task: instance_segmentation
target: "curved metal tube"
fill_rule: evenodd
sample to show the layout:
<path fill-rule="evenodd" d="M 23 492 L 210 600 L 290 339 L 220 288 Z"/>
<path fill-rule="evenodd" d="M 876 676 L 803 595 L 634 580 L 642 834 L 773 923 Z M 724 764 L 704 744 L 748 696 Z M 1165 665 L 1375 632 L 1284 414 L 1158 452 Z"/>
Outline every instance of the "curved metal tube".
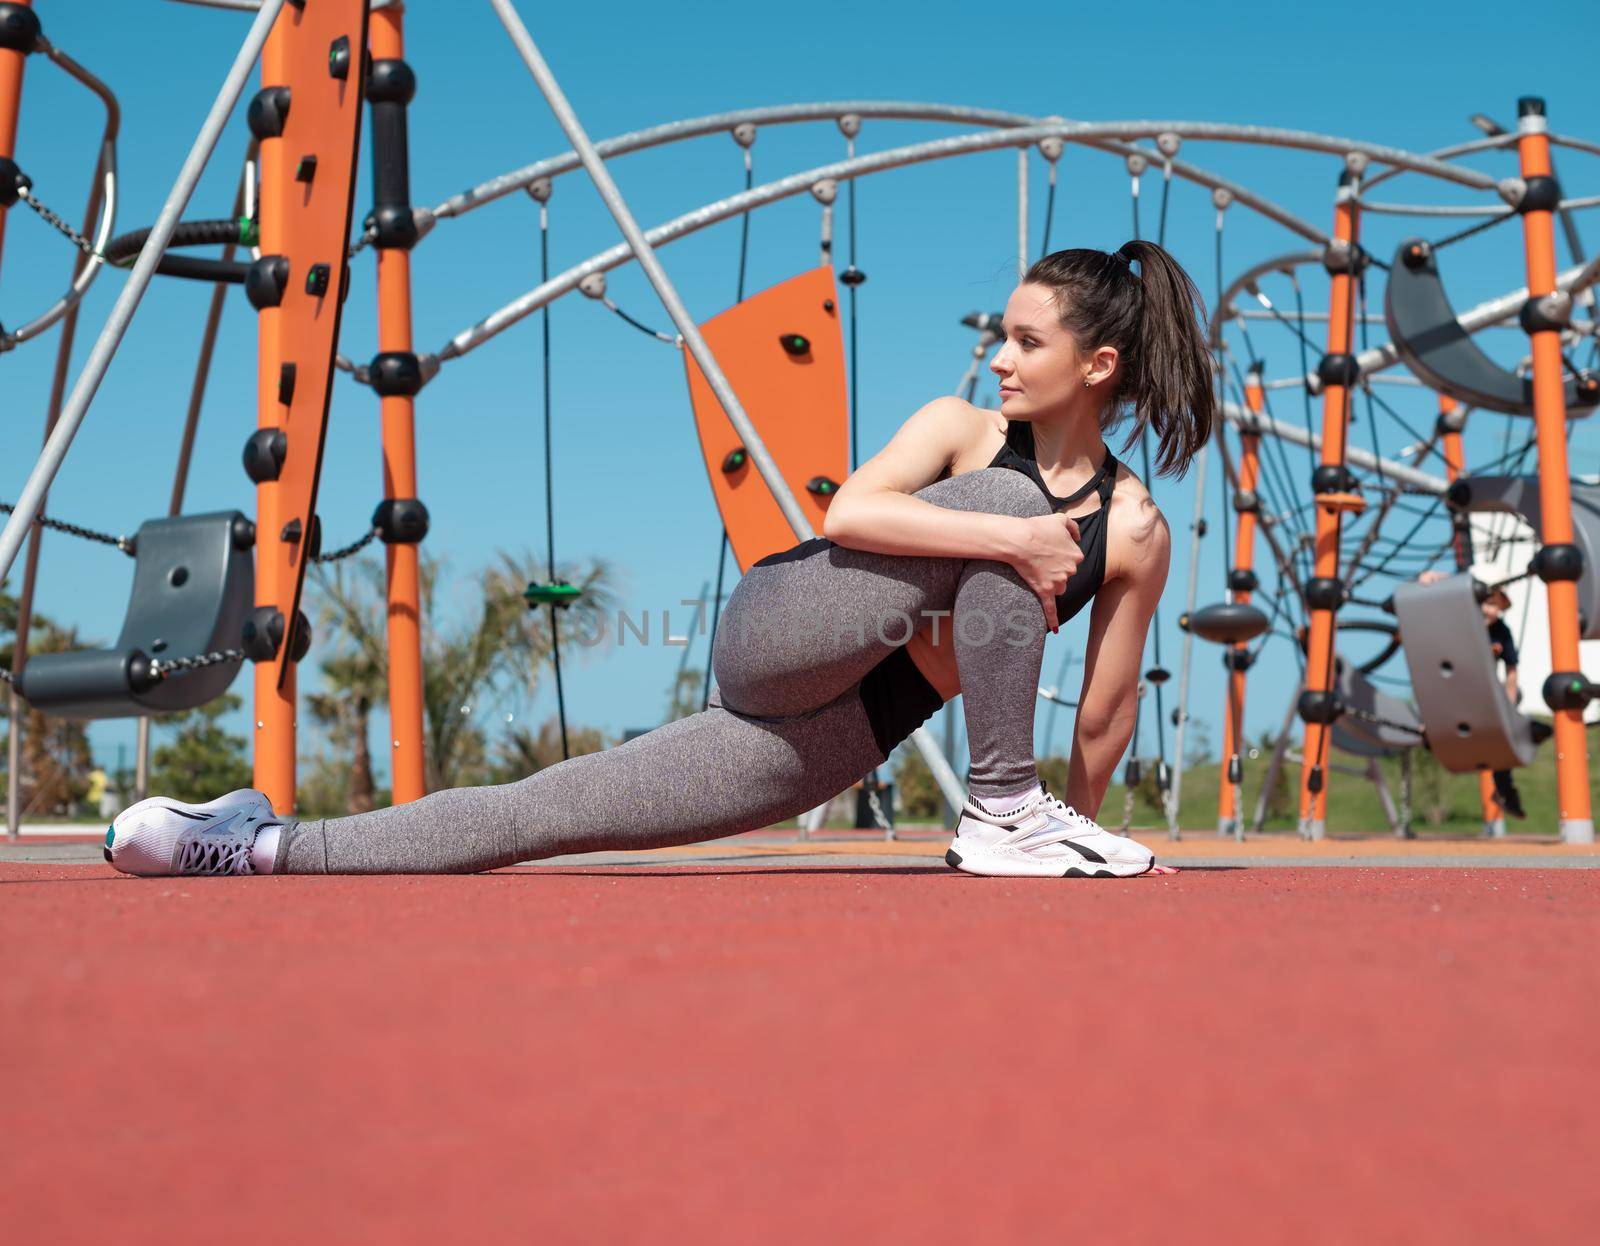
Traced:
<path fill-rule="evenodd" d="M 744 123 L 757 126 L 834 120 L 851 113 L 866 119 L 945 121 L 977 126 L 1020 127 L 1038 123 L 1028 115 L 959 106 L 895 101 L 833 101 L 745 109 L 662 124 L 597 142 L 596 149 L 606 159 L 640 150 L 731 130 Z M 570 151 L 510 171 L 453 196 L 429 211 L 431 218 L 455 217 L 521 189 L 542 178 L 554 178 L 581 168 L 577 154 Z"/>
<path fill-rule="evenodd" d="M 758 125 L 836 119 L 850 112 L 864 118 L 946 121 L 1001 127 L 1026 132 L 1000 139 L 991 146 L 1029 145 L 1043 138 L 1057 138 L 1087 146 L 1172 134 L 1188 139 L 1282 146 L 1337 155 L 1359 154 L 1399 171 L 1417 172 L 1477 189 L 1496 190 L 1497 180 L 1474 170 L 1457 168 L 1438 158 L 1390 147 L 1304 131 L 1216 123 L 1142 121 L 1093 123 L 1054 121 L 993 110 L 899 101 L 837 101 L 749 109 L 669 123 L 605 140 L 595 145 L 603 158 L 727 130 L 742 123 Z M 526 186 L 540 178 L 553 178 L 580 167 L 576 154 L 570 151 L 500 175 L 446 200 L 428 214 L 436 218 L 456 216 Z M 1159 164 L 1160 156 L 1139 149 Z"/>
<path fill-rule="evenodd" d="M 1011 130 L 1000 134 L 979 133 L 952 137 L 865 155 L 804 171 L 706 205 L 645 233 L 652 247 L 669 243 L 708 226 L 755 209 L 808 191 L 822 180 L 846 180 L 909 165 L 999 149 L 1059 136 L 1074 127 L 1051 124 Z M 619 244 L 561 273 L 454 336 L 435 356 L 442 362 L 467 353 L 526 316 L 576 288 L 586 276 L 616 268 L 632 259 L 628 248 Z M 1182 172 L 1185 177 L 1206 178 L 1205 185 L 1229 185 L 1188 165 Z M 1293 221 L 1292 215 L 1274 207 L 1271 219 Z M 1253 207 L 1266 202 L 1250 196 L 1239 201 Z M 1301 222 L 1299 228 L 1315 237 L 1319 232 Z"/>
<path fill-rule="evenodd" d="M 79 302 L 97 276 L 103 264 L 102 250 L 114 231 L 117 206 L 117 155 L 116 142 L 120 129 L 120 109 L 112 90 L 99 78 L 40 35 L 37 48 L 73 78 L 88 88 L 101 100 L 106 112 L 95 176 L 101 180 L 101 206 L 92 241 L 94 253 L 75 275 L 68 290 L 39 316 L 0 337 L 0 353 L 45 332 Z"/>

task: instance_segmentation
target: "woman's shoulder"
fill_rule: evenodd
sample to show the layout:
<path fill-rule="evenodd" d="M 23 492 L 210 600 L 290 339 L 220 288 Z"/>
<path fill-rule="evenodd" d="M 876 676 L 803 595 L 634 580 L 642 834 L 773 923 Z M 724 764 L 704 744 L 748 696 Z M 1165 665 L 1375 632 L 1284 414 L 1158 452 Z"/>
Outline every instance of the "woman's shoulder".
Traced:
<path fill-rule="evenodd" d="M 1164 577 L 1170 548 L 1170 531 L 1166 520 L 1144 483 L 1126 465 L 1119 462 L 1118 471 L 1106 518 L 1107 529 L 1108 577 L 1114 575 L 1137 577 L 1147 574 L 1158 574 Z"/>
<path fill-rule="evenodd" d="M 975 434 L 999 433 L 1003 437 L 1007 422 L 997 410 L 978 406 L 957 395 L 942 395 L 933 399 L 922 407 L 918 413 L 948 422 Z"/>
<path fill-rule="evenodd" d="M 1005 419 L 997 411 L 977 406 L 956 395 L 942 395 L 926 404 L 918 411 L 916 419 L 937 424 L 941 439 L 954 448 L 948 474 L 957 475 L 988 465 L 998 447 L 1004 443 Z"/>

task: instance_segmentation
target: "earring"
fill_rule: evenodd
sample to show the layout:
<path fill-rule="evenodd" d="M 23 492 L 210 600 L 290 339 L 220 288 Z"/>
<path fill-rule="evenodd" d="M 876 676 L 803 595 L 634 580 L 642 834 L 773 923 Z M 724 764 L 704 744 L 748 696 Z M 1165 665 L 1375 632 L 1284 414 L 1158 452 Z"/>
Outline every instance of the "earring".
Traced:
<path fill-rule="evenodd" d="M 1093 382 L 1087 375 L 1084 379 L 1084 388 L 1092 388 Z"/>

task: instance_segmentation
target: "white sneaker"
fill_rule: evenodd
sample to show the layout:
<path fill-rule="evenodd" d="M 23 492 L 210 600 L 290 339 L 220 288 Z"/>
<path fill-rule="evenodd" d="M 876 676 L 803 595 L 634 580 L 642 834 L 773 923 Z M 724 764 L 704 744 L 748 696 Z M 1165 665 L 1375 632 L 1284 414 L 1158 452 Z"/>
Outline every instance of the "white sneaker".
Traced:
<path fill-rule="evenodd" d="M 106 861 L 124 873 L 143 876 L 252 874 L 250 854 L 257 832 L 268 826 L 281 826 L 266 795 L 258 791 L 242 789 L 203 804 L 187 804 L 158 796 L 135 804 L 116 817 L 107 832 L 104 851 Z"/>
<path fill-rule="evenodd" d="M 1153 852 L 1133 839 L 1113 834 L 1044 791 L 1021 808 L 1006 815 L 993 814 L 969 795 L 954 839 L 944 859 L 950 866 L 977 875 L 1004 877 L 1132 877 L 1150 872 L 1155 866 Z"/>

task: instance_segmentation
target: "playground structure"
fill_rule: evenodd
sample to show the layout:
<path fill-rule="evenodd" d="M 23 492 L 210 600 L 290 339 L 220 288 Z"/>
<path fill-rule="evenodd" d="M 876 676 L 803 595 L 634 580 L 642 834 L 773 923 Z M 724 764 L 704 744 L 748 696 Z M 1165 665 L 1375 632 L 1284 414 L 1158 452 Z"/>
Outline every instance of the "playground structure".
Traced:
<path fill-rule="evenodd" d="M 1145 681 L 1159 786 L 1176 836 L 1194 637 L 1219 645 L 1228 669 L 1219 830 L 1244 835 L 1242 764 L 1248 671 L 1273 637 L 1294 647 L 1303 670 L 1270 767 L 1269 787 L 1288 763 L 1293 717 L 1301 719 L 1300 829 L 1310 839 L 1324 834 L 1333 749 L 1359 759 L 1388 802 L 1376 760 L 1425 746 L 1449 769 L 1484 773 L 1530 762 L 1542 728 L 1511 705 L 1499 683 L 1477 604 L 1492 588 L 1527 595 L 1536 577 L 1547 594 L 1550 672 L 1539 692 L 1551 715 L 1564 840 L 1593 840 L 1584 716 L 1599 691 L 1582 670 L 1579 641 L 1600 639 L 1600 482 L 1571 476 L 1566 429 L 1600 403 L 1600 380 L 1573 353 L 1596 350 L 1595 263 L 1584 263 L 1571 215 L 1600 200 L 1565 196 L 1553 173 L 1551 147 L 1600 155 L 1600 145 L 1551 132 L 1538 99 L 1520 101 L 1518 127 L 1429 155 L 1298 131 L 1184 122 L 1074 122 L 952 106 L 854 101 L 749 109 L 590 142 L 509 0 L 490 0 L 574 149 L 494 178 L 426 210 L 412 205 L 406 119 L 417 79 L 404 57 L 403 5 L 347 0 L 218 4 L 258 11 L 177 183 L 150 229 L 116 235 L 115 96 L 47 40 L 30 2 L 0 4 L 0 224 L 22 202 L 75 243 L 70 290 L 0 342 L 17 349 L 59 321 L 63 334 L 44 450 L 0 536 L 0 574 L 8 574 L 28 539 L 13 695 L 51 712 L 88 716 L 142 715 L 201 704 L 223 692 L 246 660 L 254 665 L 255 782 L 283 813 L 294 808 L 296 669 L 312 642 L 300 605 L 307 566 L 382 541 L 387 554 L 392 785 L 396 802 L 425 794 L 418 546 L 428 533 L 412 435 L 417 399 L 442 369 L 536 312 L 548 320 L 550 305 L 575 291 L 685 352 L 691 403 L 713 493 L 739 568 L 815 534 L 830 495 L 856 463 L 855 181 L 926 162 L 1015 148 L 1018 162 L 1018 275 L 1050 242 L 1058 165 L 1068 146 L 1108 154 L 1128 171 L 1136 235 L 1146 175 L 1160 176 L 1159 242 L 1174 178 L 1207 188 L 1216 212 L 1216 297 L 1211 326 L 1223 416 L 1197 472 L 1170 762 L 1159 620 Z M 181 483 L 168 516 L 140 526 L 128 623 L 109 651 L 26 658 L 26 635 L 47 492 L 144 291 L 156 275 L 218 282 L 178 474 L 183 479 L 223 291 L 241 284 L 259 319 L 258 425 L 242 456 L 257 497 L 255 514 L 183 516 Z M 518 191 L 536 203 L 543 237 L 558 180 L 581 167 L 595 183 L 626 240 L 553 276 L 545 265 L 539 285 L 427 353 L 414 349 L 410 253 L 436 227 Z M 744 299 L 702 327 L 688 314 L 654 252 L 703 228 L 808 194 L 820 206 L 820 267 Z M 40 53 L 100 94 L 108 115 L 83 232 L 64 223 L 14 161 L 24 65 Z M 324 552 L 316 503 L 334 375 L 340 369 L 380 397 L 386 486 L 368 535 L 339 551 Z M 634 220 L 605 167 L 631 151 L 728 133 L 745 157 L 746 188 L 644 232 Z M 1204 142 L 1254 143 L 1328 154 L 1337 174 L 1328 231 L 1178 155 Z M 1445 297 L 1441 269 L 1452 243 L 1515 218 L 1522 223 L 1524 267 L 1506 266 L 1508 294 L 1458 313 Z M 262 85 L 248 106 L 252 142 L 232 221 L 182 221 L 197 179 L 259 60 Z M 844 159 L 755 185 L 750 153 L 763 126 L 835 124 L 845 141 Z M 376 254 L 378 349 L 364 364 L 340 354 L 339 319 L 355 256 Z M 70 394 L 64 383 L 79 299 L 108 263 L 132 264 L 126 283 Z M 1299 248 L 1231 275 L 1223 267 L 1225 222 L 1232 210 L 1254 211 L 1296 237 Z M 1380 452 L 1375 413 L 1406 422 L 1375 390 L 1393 380 L 1437 393 L 1435 427 L 1398 455 Z M 1223 601 L 1199 606 L 1198 566 L 1212 457 L 1219 458 L 1227 505 L 1219 530 L 1231 549 Z M 657 333 L 610 300 L 604 274 L 637 261 L 660 297 L 676 333 Z M 1379 255 L 1361 245 L 1362 230 L 1387 215 L 1475 223 L 1442 239 L 1403 238 Z M 1404 172 L 1482 196 L 1476 205 L 1379 202 L 1375 187 Z M 937 122 L 970 128 L 955 136 L 858 154 L 863 123 Z M 1469 474 L 1461 434 L 1471 412 L 1505 417 L 1506 452 Z M 1300 370 L 1271 378 L 1248 333 L 1262 319 L 1298 340 Z M 352 229 L 362 106 L 370 107 L 373 210 Z M 1478 345 L 1480 334 L 1515 320 L 1529 340 L 1523 365 L 1504 367 Z M 1484 582 L 1471 571 L 1519 532 L 1538 545 L 1528 562 Z M 948 751 L 923 727 L 912 737 L 953 805 L 962 794 Z M 548 583 L 529 585 L 528 602 L 555 617 L 575 591 L 556 578 L 552 523 Z M 959 387 L 971 398 L 982 358 L 1000 337 L 996 316 L 973 313 L 974 359 Z M 1042 247 L 1031 245 L 1029 188 L 1036 159 L 1049 177 Z M 1461 160 L 1501 149 L 1516 151 L 1520 175 L 1498 180 Z M 1368 283 L 1383 273 L 1386 344 L 1369 345 Z M 1304 427 L 1273 416 L 1270 396 L 1294 389 L 1306 395 Z M 1409 670 L 1409 697 L 1382 691 L 1380 667 L 1401 654 Z M 851 220 L 847 264 L 835 274 L 835 211 L 842 194 Z M 1304 310 L 1300 270 L 1327 276 L 1327 308 Z M 1371 451 L 1349 443 L 1359 397 L 1374 428 Z M 1360 663 L 1339 641 L 1369 633 L 1384 647 Z M 1458 573 L 1433 585 L 1409 582 L 1440 559 Z M 1575 265 L 1558 272 L 1554 232 L 1564 224 Z M 1305 452 L 1309 491 L 1298 489 L 1286 446 Z M 221 259 L 195 259 L 172 246 L 222 244 Z M 1484 777 L 1485 828 L 1505 829 Z M 1417 535 L 1431 522 L 1446 528 L 1437 552 Z M 1269 586 L 1258 571 L 1258 537 L 1275 573 Z M 1405 515 L 1416 521 L 1399 539 L 1384 529 Z M 1268 294 L 1289 283 L 1292 314 Z M 1129 785 L 1140 775 L 1137 733 Z"/>

